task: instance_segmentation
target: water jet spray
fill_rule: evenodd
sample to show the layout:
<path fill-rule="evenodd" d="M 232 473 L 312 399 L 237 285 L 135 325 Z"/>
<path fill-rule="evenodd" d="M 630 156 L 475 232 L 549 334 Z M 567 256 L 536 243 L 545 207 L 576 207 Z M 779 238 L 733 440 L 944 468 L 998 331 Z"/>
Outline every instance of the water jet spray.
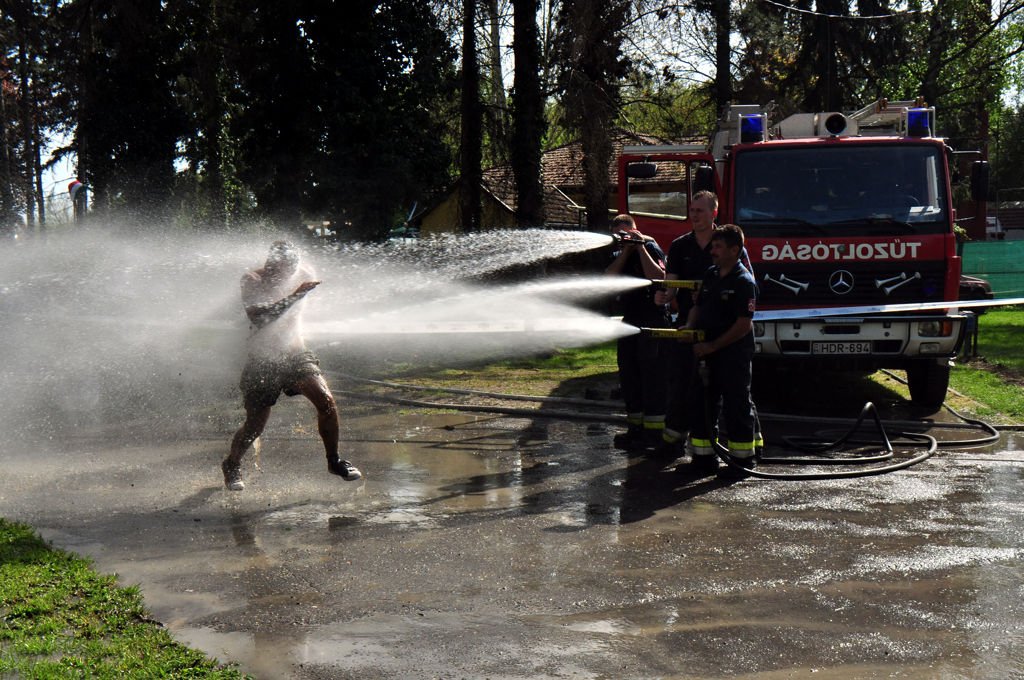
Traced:
<path fill-rule="evenodd" d="M 263 232 L 201 235 L 165 232 L 157 235 L 144 228 L 114 230 L 95 227 L 0 247 L 0 340 L 5 348 L 0 364 L 6 390 L 0 397 L 0 425 L 7 436 L 43 440 L 112 425 L 133 436 L 164 438 L 187 435 L 205 422 L 212 404 L 235 403 L 248 326 L 239 299 L 239 277 L 263 262 L 268 244 L 286 234 Z M 430 358 L 454 362 L 492 358 L 604 341 L 636 330 L 573 304 L 614 293 L 618 285 L 645 285 L 642 281 L 612 282 L 609 277 L 571 277 L 494 286 L 468 283 L 506 268 L 537 263 L 610 244 L 608 234 L 538 230 L 498 231 L 423 240 L 415 244 L 359 244 L 304 249 L 324 283 L 310 298 L 306 315 L 309 345 L 332 348 L 331 360 L 365 363 L 368 358 L 406 362 Z"/>

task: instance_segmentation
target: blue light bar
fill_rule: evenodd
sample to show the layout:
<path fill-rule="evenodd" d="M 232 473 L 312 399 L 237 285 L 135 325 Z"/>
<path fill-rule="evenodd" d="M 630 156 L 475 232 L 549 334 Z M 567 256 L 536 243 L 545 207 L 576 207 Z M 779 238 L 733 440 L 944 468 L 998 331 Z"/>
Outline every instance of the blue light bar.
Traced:
<path fill-rule="evenodd" d="M 763 114 L 740 114 L 739 118 L 740 124 L 740 139 L 741 143 L 749 143 L 765 141 L 766 125 L 766 116 Z"/>
<path fill-rule="evenodd" d="M 907 110 L 907 135 L 911 137 L 928 137 L 932 136 L 932 125 L 934 108 L 912 108 Z"/>

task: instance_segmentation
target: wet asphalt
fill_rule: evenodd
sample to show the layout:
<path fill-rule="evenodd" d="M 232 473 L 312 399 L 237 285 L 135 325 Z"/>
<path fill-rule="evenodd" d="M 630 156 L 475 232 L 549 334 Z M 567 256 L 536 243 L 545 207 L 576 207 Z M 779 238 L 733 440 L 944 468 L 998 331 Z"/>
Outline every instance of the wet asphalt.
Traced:
<path fill-rule="evenodd" d="M 327 474 L 309 405 L 291 398 L 276 408 L 258 462 L 246 459 L 244 492 L 225 491 L 218 465 L 240 412 L 231 400 L 194 414 L 185 434 L 170 437 L 111 422 L 82 429 L 49 454 L 46 444 L 8 441 L 3 447 L 4 473 L 0 478 L 0 516 L 29 523 L 56 546 L 93 558 L 98 569 L 140 587 L 150 611 L 177 639 L 259 678 L 759 678 L 1024 678 L 1024 502 L 1024 437 L 1006 432 L 995 446 L 947 446 L 919 465 L 891 474 L 843 480 L 735 481 L 679 474 L 671 461 L 647 455 L 625 455 L 611 446 L 616 424 L 478 413 L 416 413 L 398 405 L 342 400 L 344 448 L 366 477 L 352 484 Z M 800 406 L 788 401 L 770 406 L 845 418 L 857 415 L 818 396 Z M 784 434 L 816 427 L 766 418 L 766 437 L 778 450 Z M 942 439 L 969 438 L 983 433 L 927 427 L 931 421 L 956 421 L 950 414 L 934 414 L 920 427 Z M 896 402 L 881 407 L 884 417 L 911 418 Z"/>

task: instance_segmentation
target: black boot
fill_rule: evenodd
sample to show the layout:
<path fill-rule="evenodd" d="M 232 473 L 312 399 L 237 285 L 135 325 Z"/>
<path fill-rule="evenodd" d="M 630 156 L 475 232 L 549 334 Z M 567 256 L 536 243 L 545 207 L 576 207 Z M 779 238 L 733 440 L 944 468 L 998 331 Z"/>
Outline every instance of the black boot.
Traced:
<path fill-rule="evenodd" d="M 644 432 L 641 426 L 629 424 L 626 432 L 616 434 L 613 439 L 613 446 L 621 450 L 630 451 L 644 448 L 646 444 L 644 437 Z"/>
<path fill-rule="evenodd" d="M 756 461 L 754 457 L 744 458 L 729 456 L 729 464 L 718 471 L 718 476 L 724 479 L 737 480 L 744 479 L 750 476 L 750 472 L 756 468 Z"/>
<path fill-rule="evenodd" d="M 715 474 L 718 471 L 719 463 L 717 455 L 699 455 L 691 456 L 690 460 L 681 464 L 675 468 L 675 472 L 682 474 L 696 476 L 707 476 Z"/>

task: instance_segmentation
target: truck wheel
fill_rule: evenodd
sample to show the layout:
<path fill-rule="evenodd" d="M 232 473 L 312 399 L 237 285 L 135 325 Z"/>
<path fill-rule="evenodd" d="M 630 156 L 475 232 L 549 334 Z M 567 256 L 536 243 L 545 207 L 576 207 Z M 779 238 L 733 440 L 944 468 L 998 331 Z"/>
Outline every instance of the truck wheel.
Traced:
<path fill-rule="evenodd" d="M 949 382 L 950 367 L 947 361 L 938 362 L 934 360 L 917 360 L 908 365 L 906 371 L 911 400 L 915 405 L 932 410 L 938 410 L 944 402 Z"/>

